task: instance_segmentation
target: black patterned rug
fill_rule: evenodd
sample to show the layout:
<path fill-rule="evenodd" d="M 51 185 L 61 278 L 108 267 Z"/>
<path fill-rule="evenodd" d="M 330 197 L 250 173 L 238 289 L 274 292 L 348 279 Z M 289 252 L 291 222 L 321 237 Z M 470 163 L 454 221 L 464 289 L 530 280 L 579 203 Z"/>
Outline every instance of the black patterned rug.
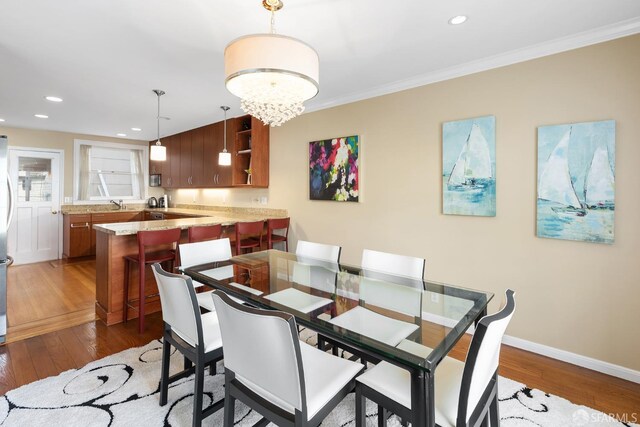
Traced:
<path fill-rule="evenodd" d="M 173 384 L 169 390 L 169 400 L 167 406 L 159 407 L 159 385 L 161 350 L 161 341 L 154 341 L 145 346 L 127 350 L 93 362 L 80 369 L 67 371 L 57 376 L 40 380 L 13 390 L 0 398 L 0 426 L 84 426 L 112 427 L 137 425 L 146 426 L 190 426 L 193 400 L 193 376 Z M 635 425 L 621 422 L 587 407 L 575 405 L 566 400 L 501 377 L 499 384 L 501 426 L 609 426 Z M 354 396 L 352 392 L 325 420 L 321 426 L 349 427 L 354 425 Z M 204 405 L 209 405 L 223 397 L 224 367 L 219 363 L 218 372 L 214 377 L 206 373 Z M 238 402 L 235 417 L 236 425 L 244 427 L 253 425 L 261 416 Z M 222 410 L 204 420 L 203 426 L 222 426 Z M 367 411 L 368 425 L 377 425 L 376 406 L 368 402 Z M 171 373 L 179 371 L 182 365 L 182 358 L 178 353 L 174 353 L 171 360 Z M 393 416 L 389 421 L 389 426 L 399 426 L 398 420 Z"/>

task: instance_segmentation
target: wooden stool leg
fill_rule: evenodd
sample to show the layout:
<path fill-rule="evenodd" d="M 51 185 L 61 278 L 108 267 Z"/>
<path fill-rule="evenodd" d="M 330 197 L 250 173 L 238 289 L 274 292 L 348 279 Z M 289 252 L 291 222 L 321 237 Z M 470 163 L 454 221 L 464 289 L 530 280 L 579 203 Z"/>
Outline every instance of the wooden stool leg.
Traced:
<path fill-rule="evenodd" d="M 123 322 L 126 323 L 128 319 L 128 304 L 129 282 L 129 260 L 125 259 L 124 273 L 123 306 Z"/>
<path fill-rule="evenodd" d="M 145 274 L 146 266 L 144 262 L 139 262 L 139 306 L 138 315 L 139 313 L 138 321 L 139 333 L 143 333 L 145 328 L 144 319 L 145 321 Z"/>

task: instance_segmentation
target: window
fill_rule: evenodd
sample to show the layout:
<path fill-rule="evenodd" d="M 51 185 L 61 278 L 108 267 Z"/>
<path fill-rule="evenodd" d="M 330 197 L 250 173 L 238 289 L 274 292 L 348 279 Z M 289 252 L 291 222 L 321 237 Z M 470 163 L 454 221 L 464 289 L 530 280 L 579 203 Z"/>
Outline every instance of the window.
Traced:
<path fill-rule="evenodd" d="M 148 147 L 144 146 L 114 143 L 76 140 L 74 148 L 74 201 L 107 201 L 112 199 L 135 200 L 142 200 L 146 198 L 145 189 L 147 170 Z"/>

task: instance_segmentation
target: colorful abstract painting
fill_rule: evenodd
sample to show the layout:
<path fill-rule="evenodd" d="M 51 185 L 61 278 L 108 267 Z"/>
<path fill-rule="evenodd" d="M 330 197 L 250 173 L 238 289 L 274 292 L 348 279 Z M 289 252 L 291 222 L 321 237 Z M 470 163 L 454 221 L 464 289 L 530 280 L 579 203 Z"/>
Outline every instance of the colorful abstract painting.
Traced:
<path fill-rule="evenodd" d="M 495 116 L 490 116 L 481 117 L 443 123 L 443 214 L 483 216 L 496 216 L 495 141 Z"/>
<path fill-rule="evenodd" d="M 542 237 L 602 243 L 614 243 L 615 183 L 615 120 L 538 127 L 537 236 Z"/>
<path fill-rule="evenodd" d="M 359 194 L 359 178 L 358 171 L 359 139 L 357 135 L 310 142 L 309 146 L 309 164 L 310 196 L 311 200 L 325 200 L 358 202 Z"/>

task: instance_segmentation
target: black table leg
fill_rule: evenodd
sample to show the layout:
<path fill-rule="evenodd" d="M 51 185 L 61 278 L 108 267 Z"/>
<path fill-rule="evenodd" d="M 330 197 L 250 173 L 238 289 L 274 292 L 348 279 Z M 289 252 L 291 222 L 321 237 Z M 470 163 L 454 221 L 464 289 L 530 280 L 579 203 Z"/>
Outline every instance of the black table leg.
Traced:
<path fill-rule="evenodd" d="M 487 315 L 487 308 L 485 305 L 485 307 L 479 314 L 476 318 L 474 322 L 474 327 L 477 327 L 478 324 L 481 319 Z"/>
<path fill-rule="evenodd" d="M 427 427 L 435 427 L 435 411 L 434 382 L 433 375 L 428 372 L 412 370 L 411 387 L 411 400 L 413 417 L 412 426 Z"/>

